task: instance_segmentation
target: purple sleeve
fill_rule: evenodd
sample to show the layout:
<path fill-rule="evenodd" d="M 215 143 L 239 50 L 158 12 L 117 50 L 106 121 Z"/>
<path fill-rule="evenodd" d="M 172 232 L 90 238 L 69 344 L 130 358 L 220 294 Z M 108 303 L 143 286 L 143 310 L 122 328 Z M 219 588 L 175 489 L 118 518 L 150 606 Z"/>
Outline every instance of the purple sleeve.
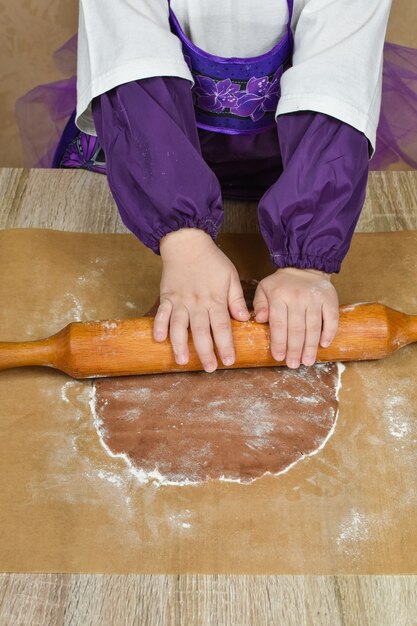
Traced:
<path fill-rule="evenodd" d="M 205 162 L 201 154 L 189 81 L 172 77 L 156 77 L 130 82 L 116 87 L 93 100 L 93 115 L 98 138 L 105 152 L 108 183 L 124 224 L 147 246 L 159 254 L 159 240 L 169 232 L 186 227 L 200 228 L 215 238 L 219 230 L 223 217 L 220 185 L 215 175 Z"/>
<path fill-rule="evenodd" d="M 283 164 L 283 173 L 275 184 L 266 192 L 259 204 L 259 221 L 261 232 L 270 251 L 272 262 L 276 268 L 289 267 L 318 269 L 327 273 L 339 272 L 343 260 L 348 251 L 354 231 L 365 199 L 369 165 L 368 141 L 364 134 L 350 126 L 330 116 L 309 111 L 303 111 L 278 116 L 278 132 Z"/>

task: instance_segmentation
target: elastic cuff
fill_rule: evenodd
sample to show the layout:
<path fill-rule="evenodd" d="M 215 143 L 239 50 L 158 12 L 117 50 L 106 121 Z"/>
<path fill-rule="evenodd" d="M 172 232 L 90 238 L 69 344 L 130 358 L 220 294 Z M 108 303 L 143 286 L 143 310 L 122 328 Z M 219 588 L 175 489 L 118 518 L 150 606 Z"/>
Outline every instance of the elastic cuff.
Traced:
<path fill-rule="evenodd" d="M 300 256 L 301 255 L 271 253 L 271 261 L 276 268 L 294 267 L 300 269 L 314 269 L 328 273 L 336 273 L 340 272 L 342 260 L 335 259 L 331 260 L 322 257 L 306 255 Z"/>
<path fill-rule="evenodd" d="M 169 233 L 185 228 L 194 228 L 202 230 L 211 236 L 214 241 L 216 239 L 222 223 L 216 222 L 210 218 L 198 219 L 186 218 L 180 222 L 177 222 L 174 226 L 165 225 L 156 230 L 153 234 L 148 236 L 142 235 L 141 239 L 144 244 L 152 250 L 155 254 L 160 255 L 159 243 L 162 238 Z"/>

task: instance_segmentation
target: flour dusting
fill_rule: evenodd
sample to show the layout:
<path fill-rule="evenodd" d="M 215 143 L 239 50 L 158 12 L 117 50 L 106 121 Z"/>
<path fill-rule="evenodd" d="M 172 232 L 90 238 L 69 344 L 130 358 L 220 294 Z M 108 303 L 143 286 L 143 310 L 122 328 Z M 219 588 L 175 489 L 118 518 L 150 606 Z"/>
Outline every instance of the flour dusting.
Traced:
<path fill-rule="evenodd" d="M 261 374 L 255 370 L 240 370 L 237 396 L 230 392 L 230 384 L 236 381 L 236 370 L 219 372 L 220 387 L 211 388 L 207 378 L 185 378 L 180 374 L 151 377 L 136 377 L 129 381 L 98 381 L 91 387 L 89 404 L 101 445 L 110 457 L 123 459 L 132 476 L 141 484 L 189 486 L 205 482 L 208 478 L 211 467 L 225 467 L 234 462 L 239 470 L 220 472 L 215 478 L 220 481 L 247 484 L 265 475 L 277 476 L 288 471 L 303 459 L 315 455 L 324 447 L 336 428 L 338 414 L 337 403 L 333 406 L 328 404 L 327 393 L 337 402 L 341 385 L 341 376 L 346 367 L 339 362 L 336 367 L 320 363 L 312 369 L 302 368 L 296 372 L 277 368 Z M 254 476 L 244 468 L 261 467 L 265 458 L 274 461 L 284 453 L 282 465 L 273 470 L 265 467 Z M 335 370 L 337 376 L 332 393 L 320 382 L 320 372 L 327 376 Z M 106 417 L 110 399 L 117 412 L 110 419 Z M 150 415 L 155 408 L 155 400 L 161 412 L 153 424 Z M 300 437 L 304 446 L 297 452 L 295 446 Z M 219 440 L 226 449 L 219 452 Z M 132 446 L 139 446 L 137 453 L 132 452 Z M 174 459 L 175 470 L 170 464 L 169 458 Z M 150 457 L 145 445 L 151 445 Z M 100 401 L 97 397 L 97 385 L 100 390 Z M 120 446 L 128 446 L 125 452 Z"/>
<path fill-rule="evenodd" d="M 128 455 L 124 453 L 114 454 L 105 441 L 105 430 L 103 422 L 97 413 L 96 408 L 96 387 L 93 383 L 91 387 L 90 392 L 89 404 L 94 421 L 95 426 L 102 446 L 110 457 L 123 459 L 125 462 L 132 476 L 141 484 L 146 484 L 152 481 L 156 481 L 156 483 L 167 485 L 189 485 L 193 483 L 187 479 L 179 482 L 177 481 L 170 481 L 156 469 L 148 472 L 138 468 L 134 465 Z"/>
<path fill-rule="evenodd" d="M 410 407 L 407 407 L 407 401 L 405 396 L 399 395 L 390 395 L 385 398 L 384 403 L 383 416 L 389 431 L 392 436 L 398 439 L 401 439 L 410 433 L 411 428 L 409 421 L 409 413 Z"/>
<path fill-rule="evenodd" d="M 73 384 L 73 381 L 69 381 L 65 383 L 64 383 L 61 388 L 61 398 L 65 403 L 69 403 L 70 401 L 67 395 L 68 390 L 72 388 Z"/>
<path fill-rule="evenodd" d="M 191 520 L 193 515 L 190 509 L 186 509 L 178 513 L 171 514 L 168 518 L 168 520 L 171 526 L 177 529 L 177 528 L 190 529 L 192 525 Z"/>
<path fill-rule="evenodd" d="M 370 302 L 358 302 L 351 305 L 342 305 L 339 309 L 343 312 L 349 312 L 353 311 L 358 307 L 362 305 L 369 304 L 373 304 Z"/>
<path fill-rule="evenodd" d="M 352 508 L 350 512 L 345 515 L 339 526 L 339 532 L 336 541 L 336 548 L 338 552 L 345 555 L 350 559 L 357 559 L 362 557 L 364 553 L 366 544 L 376 543 L 381 535 L 390 526 L 391 521 L 387 512 L 369 512 L 362 511 Z"/>
<path fill-rule="evenodd" d="M 117 329 L 118 325 L 115 321 L 102 321 L 101 324 L 101 328 L 106 330 L 111 331 Z"/>
<path fill-rule="evenodd" d="M 415 438 L 415 431 L 417 414 L 417 410 L 411 398 L 410 392 L 415 386 L 415 376 L 402 377 L 401 379 L 389 381 L 382 386 L 376 382 L 369 376 L 364 376 L 363 380 L 366 388 L 369 399 L 372 403 L 372 405 L 378 412 L 387 431 L 394 441 L 401 443 L 407 441 L 412 442 Z"/>
<path fill-rule="evenodd" d="M 341 545 L 347 542 L 353 542 L 364 541 L 369 538 L 369 530 L 366 516 L 363 513 L 353 510 L 341 524 L 340 528 L 340 532 L 336 540 L 337 545 Z"/>

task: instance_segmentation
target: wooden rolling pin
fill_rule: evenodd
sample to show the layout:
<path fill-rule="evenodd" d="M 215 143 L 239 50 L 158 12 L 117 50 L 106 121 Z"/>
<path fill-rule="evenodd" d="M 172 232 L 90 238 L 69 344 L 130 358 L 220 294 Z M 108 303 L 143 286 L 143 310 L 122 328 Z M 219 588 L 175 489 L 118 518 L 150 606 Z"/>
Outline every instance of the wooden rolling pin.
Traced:
<path fill-rule="evenodd" d="M 182 366 L 176 365 L 170 341 L 155 342 L 152 335 L 153 317 L 143 317 L 135 319 L 71 323 L 54 335 L 37 341 L 15 342 L 0 342 L 0 370 L 24 366 L 46 366 L 58 369 L 77 379 L 87 378 L 203 370 L 191 340 L 189 338 L 190 359 L 188 364 Z M 348 361 L 380 359 L 408 344 L 417 341 L 417 316 L 408 315 L 378 303 L 366 303 L 340 307 L 340 319 L 338 332 L 330 348 L 319 348 L 317 362 Z M 254 320 L 243 322 L 231 321 L 236 353 L 236 362 L 231 368 L 241 368 L 286 365 L 273 359 L 270 350 L 269 324 L 257 324 Z M 219 358 L 219 368 L 226 369 L 221 363 Z"/>

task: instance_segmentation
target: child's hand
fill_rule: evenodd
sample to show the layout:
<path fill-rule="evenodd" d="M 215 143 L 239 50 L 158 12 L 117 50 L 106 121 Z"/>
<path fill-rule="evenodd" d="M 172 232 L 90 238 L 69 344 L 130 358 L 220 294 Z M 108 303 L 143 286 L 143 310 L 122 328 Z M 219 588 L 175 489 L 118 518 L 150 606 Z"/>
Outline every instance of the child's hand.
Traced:
<path fill-rule="evenodd" d="M 213 372 L 217 366 L 217 360 L 214 352 L 211 331 L 220 357 L 224 365 L 233 365 L 235 358 L 235 353 L 229 313 L 237 320 L 246 321 L 250 318 L 237 271 L 233 264 L 204 231 L 190 228 L 172 232 L 161 239 L 160 250 L 163 263 L 163 270 L 160 289 L 160 304 L 154 321 L 154 337 L 156 341 L 165 341 L 170 328 L 170 337 L 177 364 L 185 364 L 189 361 L 188 340 L 188 327 L 190 326 L 195 347 L 204 369 L 208 372 Z"/>
<path fill-rule="evenodd" d="M 335 337 L 338 328 L 339 314 L 339 305 L 337 293 L 330 281 L 330 275 L 316 270 L 302 270 L 294 268 L 283 268 L 262 280 L 257 288 L 254 300 L 254 307 L 257 321 L 263 323 L 269 320 L 271 337 L 271 355 L 278 361 L 286 360 L 288 367 L 297 369 L 301 362 L 305 365 L 311 365 L 315 362 L 319 341 L 322 347 L 328 347 Z"/>

